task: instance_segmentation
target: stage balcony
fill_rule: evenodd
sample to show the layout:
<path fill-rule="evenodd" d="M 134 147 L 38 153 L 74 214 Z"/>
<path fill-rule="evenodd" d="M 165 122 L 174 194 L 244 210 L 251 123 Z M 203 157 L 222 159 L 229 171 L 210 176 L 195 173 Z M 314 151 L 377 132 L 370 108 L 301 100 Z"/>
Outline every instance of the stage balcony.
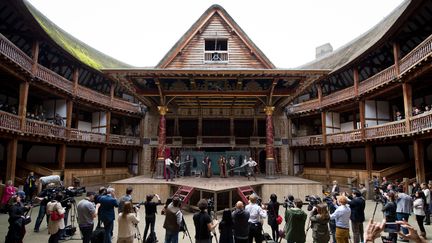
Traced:
<path fill-rule="evenodd" d="M 175 137 L 167 137 L 166 142 L 167 146 L 175 148 L 176 147 L 194 147 L 192 148 L 201 147 L 233 147 L 239 148 L 243 147 L 247 148 L 254 147 L 265 148 L 266 142 L 266 137 L 246 137 L 224 136 L 208 136 L 186 137 L 177 136 Z M 151 146 L 158 146 L 158 137 L 152 137 L 150 138 L 144 138 L 145 143 L 147 143 Z M 288 139 L 278 138 L 274 138 L 274 146 L 277 147 L 283 144 L 288 144 Z"/>

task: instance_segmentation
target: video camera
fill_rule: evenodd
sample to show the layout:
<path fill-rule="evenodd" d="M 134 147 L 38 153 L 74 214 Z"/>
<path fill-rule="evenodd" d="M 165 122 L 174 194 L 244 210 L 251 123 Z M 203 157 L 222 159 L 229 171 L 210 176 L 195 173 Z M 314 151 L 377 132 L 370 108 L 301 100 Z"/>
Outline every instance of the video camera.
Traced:
<path fill-rule="evenodd" d="M 320 197 L 316 195 L 306 195 L 305 197 L 305 201 L 309 202 L 308 203 L 307 209 L 308 211 L 312 211 L 313 207 L 314 207 L 320 203 L 322 203 L 322 201 Z"/>
<path fill-rule="evenodd" d="M 374 201 L 378 203 L 380 202 L 384 204 L 385 202 L 386 204 L 386 197 L 385 199 L 379 187 L 375 187 L 374 190 Z"/>
<path fill-rule="evenodd" d="M 207 201 L 207 211 L 210 215 L 210 213 L 215 211 L 214 203 L 214 199 L 213 198 L 209 198 Z"/>
<path fill-rule="evenodd" d="M 284 201 L 283 206 L 285 209 L 290 208 L 294 208 L 295 206 L 294 202 L 292 201 L 294 201 L 294 197 L 291 195 L 286 196 L 288 197 L 284 197 Z"/>

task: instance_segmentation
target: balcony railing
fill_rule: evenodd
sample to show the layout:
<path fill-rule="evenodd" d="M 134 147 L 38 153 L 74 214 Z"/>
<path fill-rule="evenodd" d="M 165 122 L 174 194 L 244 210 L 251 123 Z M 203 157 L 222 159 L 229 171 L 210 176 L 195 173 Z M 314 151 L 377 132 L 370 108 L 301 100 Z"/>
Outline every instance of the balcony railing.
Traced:
<path fill-rule="evenodd" d="M 425 58 L 431 56 L 432 52 L 432 35 L 431 35 L 404 57 L 401 59 L 400 64 L 400 72 L 401 74 L 410 69 L 411 67 L 419 62 Z"/>
<path fill-rule="evenodd" d="M 323 107 L 326 106 L 346 100 L 354 97 L 355 93 L 354 87 L 348 87 L 348 88 L 335 92 L 323 97 L 322 100 L 321 106 Z"/>
<path fill-rule="evenodd" d="M 140 145 L 141 141 L 139 137 L 134 137 L 126 136 L 122 135 L 110 134 L 109 139 L 109 143 L 127 145 L 132 145 L 136 146 Z"/>
<path fill-rule="evenodd" d="M 115 109 L 124 110 L 128 112 L 137 113 L 140 111 L 136 104 L 116 98 L 115 97 L 111 103 L 111 97 L 103 94 L 91 89 L 78 85 L 77 97 L 89 101 L 98 103 L 104 106 L 111 107 Z M 34 63 L 33 60 L 4 36 L 0 34 L 0 55 L 5 57 L 19 66 L 29 74 L 32 75 L 32 67 Z M 40 81 L 51 86 L 58 88 L 70 95 L 75 95 L 73 92 L 73 82 L 65 78 L 51 70 L 39 64 L 38 64 L 35 73 L 35 77 Z"/>
<path fill-rule="evenodd" d="M 71 129 L 70 132 L 70 138 L 71 140 L 84 141 L 91 142 L 102 143 L 106 142 L 106 134 L 90 132 L 76 129 Z"/>
<path fill-rule="evenodd" d="M 399 135 L 406 133 L 406 129 L 405 120 L 399 120 L 401 121 L 396 121 L 383 124 L 375 126 L 365 128 L 365 137 L 369 139 L 370 138 L 377 138 L 394 136 Z"/>
<path fill-rule="evenodd" d="M 359 129 L 355 129 L 357 130 L 346 131 L 337 133 L 329 134 L 326 137 L 327 144 L 328 143 L 347 143 L 361 140 L 361 130 Z"/>
<path fill-rule="evenodd" d="M 428 112 L 410 118 L 410 126 L 411 132 L 415 132 L 428 130 L 432 128 L 432 112 Z"/>
<path fill-rule="evenodd" d="M 311 110 L 314 109 L 318 109 L 320 105 L 318 99 L 314 99 L 312 100 L 307 101 L 297 104 L 293 105 L 289 107 L 288 108 L 290 113 L 294 113 Z"/>
<path fill-rule="evenodd" d="M 393 80 L 397 77 L 396 74 L 396 70 L 394 65 L 393 65 L 385 69 L 371 77 L 361 82 L 360 82 L 358 91 L 359 95 L 367 92 L 381 85 L 386 84 Z"/>
<path fill-rule="evenodd" d="M 25 132 L 31 134 L 46 136 L 65 139 L 66 137 L 66 128 L 61 126 L 54 125 L 49 123 L 30 119 L 26 119 L 26 123 L 24 129 Z"/>
<path fill-rule="evenodd" d="M 291 143 L 292 146 L 308 146 L 317 145 L 321 145 L 323 144 L 322 135 L 314 135 L 310 136 L 296 137 L 292 138 Z"/>
<path fill-rule="evenodd" d="M 1 111 L 0 112 L 0 127 L 4 129 L 12 130 L 16 131 L 20 131 L 20 117 L 16 115 L 7 112 Z"/>
<path fill-rule="evenodd" d="M 228 51 L 205 51 L 204 56 L 204 61 L 207 63 L 220 63 L 220 62 L 224 63 L 228 62 Z"/>

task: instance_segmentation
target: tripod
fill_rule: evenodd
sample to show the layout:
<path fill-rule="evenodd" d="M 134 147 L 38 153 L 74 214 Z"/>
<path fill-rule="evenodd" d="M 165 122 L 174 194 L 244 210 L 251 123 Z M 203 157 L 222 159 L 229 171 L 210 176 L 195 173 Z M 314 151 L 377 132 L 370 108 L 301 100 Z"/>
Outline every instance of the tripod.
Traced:
<path fill-rule="evenodd" d="M 78 218 L 77 211 L 77 207 L 76 202 L 74 198 L 70 199 L 71 198 L 67 198 L 64 200 L 71 200 L 71 207 L 69 212 L 70 214 L 71 225 L 70 223 L 71 234 L 63 239 L 63 241 L 76 240 L 80 240 L 82 239 L 82 235 L 80 238 L 73 238 L 73 234 L 74 235 L 76 230 L 75 223 Z M 65 226 L 65 228 L 64 231 L 66 228 Z"/>
<path fill-rule="evenodd" d="M 184 235 L 183 233 L 183 238 L 184 240 L 185 236 L 189 236 L 188 237 L 191 243 L 193 243 L 191 236 L 186 223 L 184 218 L 182 215 L 182 222 L 180 227 L 180 231 L 183 231 Z"/>

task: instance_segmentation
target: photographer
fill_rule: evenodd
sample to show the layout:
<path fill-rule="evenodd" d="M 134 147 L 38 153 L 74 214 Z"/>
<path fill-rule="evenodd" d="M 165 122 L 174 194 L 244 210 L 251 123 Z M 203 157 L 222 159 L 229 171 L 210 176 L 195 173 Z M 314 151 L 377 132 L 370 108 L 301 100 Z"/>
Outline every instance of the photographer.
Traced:
<path fill-rule="evenodd" d="M 339 243 L 348 243 L 349 237 L 349 224 L 351 212 L 350 208 L 347 206 L 348 200 L 345 196 L 339 196 L 338 195 L 337 200 L 334 204 L 335 204 L 336 210 L 330 215 L 330 219 L 334 219 L 336 223 L 336 230 L 335 234 L 336 242 Z"/>
<path fill-rule="evenodd" d="M 295 207 L 293 208 L 286 208 L 285 215 L 285 226 L 284 230 L 285 234 L 285 238 L 288 243 L 304 243 L 306 239 L 305 230 L 305 223 L 307 218 L 307 214 L 301 210 L 303 204 L 302 200 L 298 199 L 294 199 L 294 203 Z"/>
<path fill-rule="evenodd" d="M 55 184 L 53 183 L 51 183 L 47 185 L 45 189 L 40 192 L 36 198 L 37 199 L 40 201 L 39 210 L 37 218 L 35 223 L 34 232 L 39 232 L 39 229 L 44 217 L 45 217 L 46 212 L 46 208 L 47 204 L 50 200 L 50 199 L 53 195 L 53 190 L 55 186 Z M 48 223 L 48 217 L 47 220 L 47 225 Z"/>
<path fill-rule="evenodd" d="M 329 212 L 328 211 L 327 206 L 325 203 L 321 203 L 312 209 L 310 217 L 311 225 L 313 242 L 316 243 L 328 243 L 330 239 L 329 229 L 328 225 L 330 218 Z"/>
<path fill-rule="evenodd" d="M 353 243 L 358 243 L 363 242 L 363 234 L 364 232 L 363 227 L 363 223 L 365 220 L 365 216 L 364 212 L 365 208 L 365 200 L 362 195 L 362 193 L 358 190 L 353 190 L 353 196 L 352 200 L 349 200 L 348 203 L 350 207 L 351 211 L 351 216 L 350 216 L 353 235 Z"/>
<path fill-rule="evenodd" d="M 401 190 L 399 190 L 397 196 L 397 202 L 396 215 L 396 219 L 399 221 L 404 221 L 408 222 L 409 218 L 410 215 L 413 210 L 413 202 L 412 198 Z M 408 234 L 408 230 L 402 227 L 402 231 L 404 234 Z"/>
<path fill-rule="evenodd" d="M 120 214 L 123 210 L 123 209 L 125 202 L 132 202 L 132 195 L 133 189 L 130 185 L 126 190 L 126 194 L 119 198 L 118 203 L 118 213 Z"/>
<path fill-rule="evenodd" d="M 232 214 L 233 224 L 233 232 L 235 243 L 247 243 L 249 238 L 249 230 L 248 221 L 250 216 L 249 213 L 244 210 L 244 206 L 243 202 L 239 201 L 236 204 L 236 209 L 234 210 Z"/>
<path fill-rule="evenodd" d="M 95 193 L 93 192 L 87 192 L 86 197 L 79 202 L 77 206 L 77 216 L 79 228 L 82 234 L 83 243 L 89 243 L 90 241 L 94 226 L 94 218 L 96 218 L 100 204 L 97 204 L 96 207 L 94 203 Z"/>
<path fill-rule="evenodd" d="M 206 210 L 208 208 L 208 204 L 207 200 L 203 199 L 201 199 L 198 203 L 198 205 L 197 205 L 200 210 L 200 212 L 196 213 L 193 217 L 194 224 L 196 233 L 195 236 L 196 243 L 211 243 L 211 237 L 210 232 L 214 230 L 218 224 L 219 222 L 216 220 L 212 221 L 210 216 Z"/>
<path fill-rule="evenodd" d="M 271 194 L 269 203 L 267 205 L 268 223 L 270 226 L 272 230 L 272 238 L 274 241 L 278 241 L 278 232 L 279 232 L 277 220 L 276 220 L 278 216 L 279 210 L 279 203 L 277 202 L 277 198 L 276 194 Z"/>
<path fill-rule="evenodd" d="M 245 211 L 249 213 L 249 221 L 248 219 L 249 225 L 249 242 L 253 242 L 252 241 L 254 238 L 257 243 L 261 243 L 263 239 L 262 230 L 262 222 L 261 224 L 262 218 L 267 218 L 267 213 L 262 208 L 262 207 L 257 204 L 258 198 L 258 196 L 254 193 L 249 196 L 249 204 L 246 206 Z"/>
<path fill-rule="evenodd" d="M 178 243 L 178 236 L 181 224 L 182 224 L 183 219 L 183 215 L 180 209 L 180 201 L 179 197 L 176 196 L 172 198 L 172 202 L 168 205 L 166 207 L 164 211 L 165 215 L 165 220 L 163 226 L 166 230 L 165 237 L 165 243 Z"/>
<path fill-rule="evenodd" d="M 382 211 L 384 214 L 384 215 L 386 222 L 395 222 L 396 220 L 396 209 L 395 196 L 394 192 L 390 191 L 391 192 L 386 193 L 387 203 L 383 206 Z M 397 240 L 397 234 L 395 233 L 389 233 L 389 235 L 387 238 L 387 240 L 389 240 L 395 243 Z"/>
<path fill-rule="evenodd" d="M 426 220 L 425 218 L 425 225 L 430 225 L 430 212 L 429 208 L 431 200 L 431 194 L 430 189 L 429 189 L 427 184 L 426 183 L 422 183 L 421 186 L 422 191 L 425 197 L 425 204 L 424 208 Z"/>
<path fill-rule="evenodd" d="M 126 201 L 124 204 L 123 212 L 119 214 L 118 221 L 118 239 L 117 243 L 133 243 L 134 239 L 135 231 L 135 227 L 139 222 L 139 220 L 135 215 L 132 203 L 130 201 Z"/>
<path fill-rule="evenodd" d="M 65 227 L 64 222 L 64 216 L 65 210 L 62 206 L 60 202 L 64 196 L 60 193 L 57 194 L 55 194 L 51 197 L 54 198 L 49 202 L 47 204 L 46 208 L 47 214 L 50 218 L 49 217 L 48 227 L 48 231 L 50 235 L 48 243 L 58 243 L 60 236 L 60 235 Z"/>
<path fill-rule="evenodd" d="M 381 223 L 377 223 L 373 222 L 373 219 L 371 219 L 366 227 L 366 230 L 364 234 L 365 242 L 366 243 L 371 243 L 375 242 L 375 239 L 379 237 L 383 231 L 385 226 L 385 220 Z M 428 241 L 422 237 L 418 235 L 417 231 L 410 225 L 405 221 L 397 221 L 396 223 L 400 225 L 402 229 L 405 229 L 409 232 L 405 234 L 404 233 L 398 232 L 399 236 L 405 241 L 407 242 L 411 240 L 412 241 L 416 243 L 427 243 Z"/>
<path fill-rule="evenodd" d="M 30 218 L 26 218 L 24 215 L 25 212 L 29 210 L 30 206 L 24 207 L 21 202 L 21 197 L 20 197 L 16 195 L 12 197 L 12 201 L 13 203 L 10 209 L 8 223 L 9 221 L 9 229 L 8 231 L 5 239 L 5 243 L 22 243 L 26 232 L 25 227 L 26 224 L 30 223 Z"/>
<path fill-rule="evenodd" d="M 100 220 L 103 222 L 105 233 L 104 239 L 104 243 L 111 243 L 112 233 L 114 224 L 115 216 L 114 207 L 118 207 L 118 203 L 115 196 L 115 189 L 113 188 L 107 188 L 107 194 L 100 197 L 99 200 L 100 206 L 101 204 L 99 211 Z"/>
<path fill-rule="evenodd" d="M 144 232 L 143 239 L 146 239 L 148 230 L 150 226 L 150 235 L 155 234 L 155 225 L 157 209 L 157 206 L 162 204 L 161 201 L 160 196 L 157 194 L 150 194 L 146 196 L 146 202 L 144 202 L 146 216 L 145 214 L 145 228 Z M 158 201 L 154 202 L 152 201 L 154 197 L 156 197 Z"/>

